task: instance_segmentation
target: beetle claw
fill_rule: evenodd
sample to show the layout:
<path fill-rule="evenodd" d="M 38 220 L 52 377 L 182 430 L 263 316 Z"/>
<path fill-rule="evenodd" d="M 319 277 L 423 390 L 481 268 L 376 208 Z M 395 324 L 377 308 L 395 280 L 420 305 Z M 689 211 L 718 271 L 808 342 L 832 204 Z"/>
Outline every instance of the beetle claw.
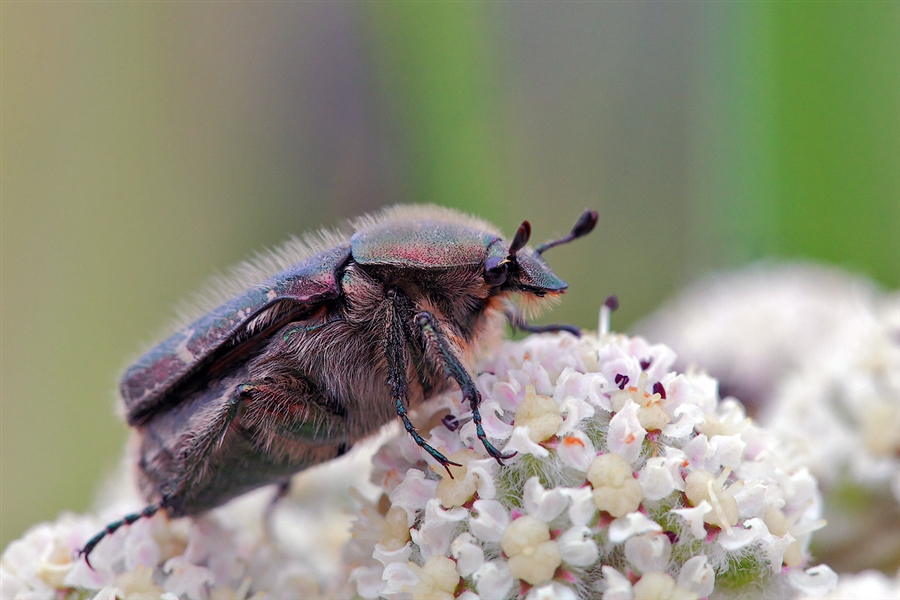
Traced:
<path fill-rule="evenodd" d="M 452 466 L 462 467 L 464 465 L 451 461 L 442 455 L 440 455 L 443 460 L 438 459 L 441 464 L 446 471 L 450 479 L 455 479 L 452 472 L 449 467 Z"/>

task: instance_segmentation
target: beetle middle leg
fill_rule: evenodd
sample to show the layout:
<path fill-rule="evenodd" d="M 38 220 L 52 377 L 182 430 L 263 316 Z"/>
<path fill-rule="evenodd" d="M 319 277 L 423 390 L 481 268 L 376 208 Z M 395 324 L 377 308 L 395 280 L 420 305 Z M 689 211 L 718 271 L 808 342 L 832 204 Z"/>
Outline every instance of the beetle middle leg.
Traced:
<path fill-rule="evenodd" d="M 328 446 L 338 446 L 344 442 L 343 437 L 345 416 L 335 407 L 328 406 L 318 392 L 304 379 L 285 373 L 273 373 L 272 376 L 239 384 L 223 402 L 191 431 L 184 435 L 173 460 L 174 470 L 151 478 L 169 485 L 157 488 L 163 506 L 172 517 L 193 514 L 208 509 L 215 498 L 222 499 L 221 476 L 215 480 L 208 477 L 207 469 L 216 461 L 226 460 L 232 450 L 219 450 L 228 439 L 233 446 L 243 436 L 259 450 L 260 468 L 281 463 L 288 472 L 294 464 L 298 468 L 314 455 L 324 457 L 328 452 Z M 233 474 L 236 482 L 248 480 L 246 475 Z M 228 433 L 233 424 L 236 430 Z"/>
<path fill-rule="evenodd" d="M 473 414 L 477 436 L 487 451 L 489 455 L 502 465 L 504 459 L 512 458 L 515 454 L 504 454 L 497 450 L 487 438 L 482 425 L 482 419 L 479 409 L 481 396 L 473 380 L 460 361 L 452 351 L 445 337 L 441 332 L 434 317 L 427 311 L 417 313 L 414 320 L 424 335 L 427 344 L 431 345 L 441 357 L 447 374 L 456 380 L 463 394 L 463 398 L 469 401 Z"/>

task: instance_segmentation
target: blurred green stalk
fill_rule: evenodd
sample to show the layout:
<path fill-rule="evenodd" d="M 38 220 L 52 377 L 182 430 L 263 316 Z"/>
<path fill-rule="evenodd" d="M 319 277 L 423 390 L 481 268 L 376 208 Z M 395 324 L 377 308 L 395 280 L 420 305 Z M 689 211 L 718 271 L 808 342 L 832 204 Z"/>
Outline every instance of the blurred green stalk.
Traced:
<path fill-rule="evenodd" d="M 367 9 L 372 21 L 369 31 L 373 38 L 379 82 L 383 97 L 392 104 L 389 109 L 407 138 L 405 142 L 409 152 L 412 199 L 457 207 L 493 221 L 500 213 L 495 201 L 503 196 L 501 147 L 492 108 L 500 104 L 497 77 L 492 71 L 494 52 L 489 43 L 491 22 L 485 5 L 478 3 L 442 3 L 392 2 L 368 4 Z"/>
<path fill-rule="evenodd" d="M 774 39 L 776 199 L 776 254 L 811 256 L 867 273 L 891 288 L 900 285 L 900 4 L 894 2 L 781 3 L 772 3 Z"/>

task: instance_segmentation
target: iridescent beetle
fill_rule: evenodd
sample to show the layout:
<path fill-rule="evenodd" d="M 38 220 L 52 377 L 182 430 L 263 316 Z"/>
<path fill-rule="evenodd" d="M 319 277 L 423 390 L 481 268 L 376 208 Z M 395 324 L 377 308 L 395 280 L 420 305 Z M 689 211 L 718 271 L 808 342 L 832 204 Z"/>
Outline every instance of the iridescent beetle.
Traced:
<path fill-rule="evenodd" d="M 541 255 L 545 250 L 588 234 L 596 224 L 597 212 L 585 211 L 569 235 L 528 250 L 530 224 L 525 220 L 509 243 L 488 223 L 444 208 L 429 206 L 395 206 L 351 222 L 352 235 L 322 234 L 306 244 L 294 241 L 243 269 L 245 278 L 257 281 L 150 350 L 125 372 L 119 387 L 128 424 L 134 428 L 139 486 L 149 504 L 141 511 L 110 524 L 81 549 L 86 559 L 101 540 L 121 527 L 164 510 L 171 518 L 199 514 L 262 485 L 284 484 L 297 472 L 336 457 L 398 415 L 414 441 L 444 468 L 455 464 L 425 442 L 409 419 L 406 411 L 456 382 L 471 406 L 478 439 L 497 462 L 510 458 L 493 447 L 481 427 L 480 395 L 465 365 L 486 338 L 501 331 L 505 316 L 513 326 L 527 331 L 578 330 L 567 326 L 530 327 L 510 299 L 514 292 L 536 298 L 563 293 L 567 285 L 548 268 Z"/>

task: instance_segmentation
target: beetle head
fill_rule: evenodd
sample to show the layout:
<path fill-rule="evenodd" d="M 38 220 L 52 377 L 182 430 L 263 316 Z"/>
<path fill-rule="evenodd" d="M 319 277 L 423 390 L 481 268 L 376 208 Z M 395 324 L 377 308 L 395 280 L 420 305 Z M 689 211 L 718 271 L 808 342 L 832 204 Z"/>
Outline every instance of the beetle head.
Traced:
<path fill-rule="evenodd" d="M 596 211 L 587 210 L 580 217 L 570 233 L 562 238 L 542 244 L 535 250 L 524 249 L 530 236 L 531 228 L 528 221 L 523 221 L 508 248 L 504 248 L 501 240 L 497 240 L 489 249 L 485 264 L 484 279 L 489 285 L 503 289 L 533 293 L 540 297 L 547 293 L 556 294 L 563 292 L 567 287 L 567 283 L 556 276 L 542 258 L 542 253 L 551 247 L 566 243 L 590 233 L 596 224 L 598 216 Z"/>

